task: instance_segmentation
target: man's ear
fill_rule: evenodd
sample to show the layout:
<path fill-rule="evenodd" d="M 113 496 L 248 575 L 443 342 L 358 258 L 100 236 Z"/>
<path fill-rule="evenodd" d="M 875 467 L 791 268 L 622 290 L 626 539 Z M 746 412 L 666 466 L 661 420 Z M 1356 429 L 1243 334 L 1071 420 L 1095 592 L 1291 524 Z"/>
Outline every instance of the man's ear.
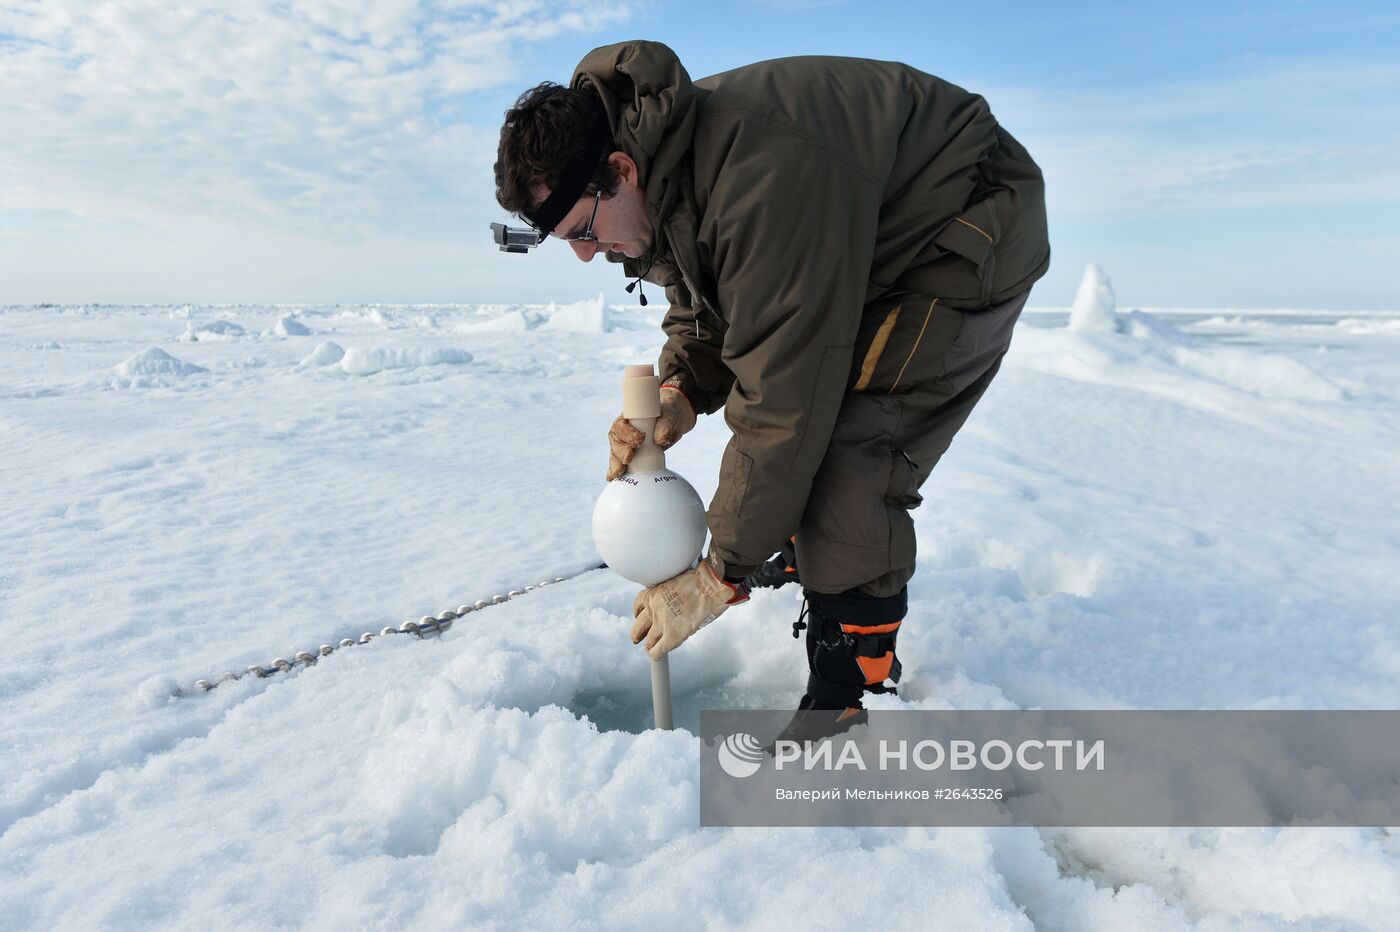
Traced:
<path fill-rule="evenodd" d="M 630 155 L 619 150 L 608 155 L 608 161 L 617 169 L 621 183 L 634 187 L 639 186 L 639 172 L 638 167 Z"/>

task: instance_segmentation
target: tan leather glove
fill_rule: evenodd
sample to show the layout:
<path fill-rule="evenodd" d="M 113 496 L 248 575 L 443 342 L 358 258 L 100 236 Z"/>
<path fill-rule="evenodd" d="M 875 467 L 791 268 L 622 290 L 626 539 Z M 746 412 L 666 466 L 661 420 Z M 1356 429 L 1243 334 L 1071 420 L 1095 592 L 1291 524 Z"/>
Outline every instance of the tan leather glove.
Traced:
<path fill-rule="evenodd" d="M 681 437 L 695 426 L 696 415 L 686 396 L 675 384 L 664 383 L 660 391 L 660 415 L 653 431 L 653 438 L 658 447 L 664 450 L 675 444 Z M 619 415 L 609 430 L 610 460 L 606 476 L 608 482 L 624 474 L 637 449 L 645 439 L 644 434 L 623 417 Z"/>
<path fill-rule="evenodd" d="M 731 605 L 747 601 L 749 594 L 742 584 L 728 583 L 718 578 L 706 562 L 702 561 L 698 566 L 639 593 L 634 601 L 635 622 L 631 630 L 631 640 L 635 644 L 646 638 L 644 647 L 651 658 L 657 660 L 677 647 L 697 631 L 714 620 Z"/>

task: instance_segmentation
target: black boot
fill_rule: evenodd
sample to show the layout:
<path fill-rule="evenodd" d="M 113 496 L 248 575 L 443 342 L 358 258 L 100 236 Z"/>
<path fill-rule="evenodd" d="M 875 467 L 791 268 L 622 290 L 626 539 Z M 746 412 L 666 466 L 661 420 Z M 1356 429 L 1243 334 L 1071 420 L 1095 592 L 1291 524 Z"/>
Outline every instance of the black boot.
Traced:
<path fill-rule="evenodd" d="M 902 671 L 894 650 L 897 633 L 907 608 L 907 589 L 887 598 L 872 597 L 853 589 L 834 595 L 808 591 L 801 614 L 793 626 L 794 639 L 806 628 L 806 646 L 809 664 L 809 677 L 806 691 L 792 720 L 767 749 L 771 755 L 778 740 L 815 741 L 842 733 L 869 720 L 861 699 L 866 692 L 893 693 L 896 687 L 883 685 L 886 678 L 897 683 Z"/>
<path fill-rule="evenodd" d="M 798 710 L 790 722 L 764 750 L 771 756 L 776 756 L 776 744 L 781 741 L 792 741 L 802 745 L 844 733 L 851 728 L 868 722 L 868 714 L 857 698 L 854 706 L 835 708 L 820 707 L 809 693 L 800 700 Z"/>
<path fill-rule="evenodd" d="M 808 693 L 818 709 L 860 708 L 863 693 L 896 693 L 895 686 L 884 686 L 886 679 L 897 684 L 903 671 L 895 652 L 897 635 L 907 609 L 907 588 L 890 597 L 873 597 L 853 589 L 839 594 L 826 594 L 807 591 L 803 611 L 793 627 L 793 637 L 798 637 L 802 629 L 807 629 L 806 646 L 809 665 Z"/>

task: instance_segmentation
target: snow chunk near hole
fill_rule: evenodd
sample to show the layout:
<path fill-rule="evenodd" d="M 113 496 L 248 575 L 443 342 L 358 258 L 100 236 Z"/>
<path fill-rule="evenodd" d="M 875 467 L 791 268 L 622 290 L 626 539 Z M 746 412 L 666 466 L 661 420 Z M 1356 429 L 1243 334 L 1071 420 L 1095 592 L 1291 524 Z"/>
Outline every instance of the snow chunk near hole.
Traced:
<path fill-rule="evenodd" d="M 339 362 L 342 371 L 352 375 L 368 375 L 388 369 L 404 369 L 443 364 L 464 364 L 472 361 L 472 355 L 464 350 L 449 348 L 417 348 L 378 347 L 374 348 L 352 348 L 346 351 Z"/>
<path fill-rule="evenodd" d="M 155 709 L 168 705 L 180 696 L 181 690 L 179 683 L 172 677 L 165 675 L 154 675 L 144 680 L 137 686 L 133 700 L 135 706 L 139 709 Z"/>

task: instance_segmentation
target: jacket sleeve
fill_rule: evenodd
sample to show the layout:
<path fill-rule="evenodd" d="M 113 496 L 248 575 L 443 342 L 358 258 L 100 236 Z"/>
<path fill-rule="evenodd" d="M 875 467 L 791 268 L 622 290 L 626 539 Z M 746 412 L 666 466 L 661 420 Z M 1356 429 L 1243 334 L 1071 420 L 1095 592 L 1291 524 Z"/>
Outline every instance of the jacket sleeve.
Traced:
<path fill-rule="evenodd" d="M 715 314 L 695 308 L 692 298 L 684 284 L 678 282 L 665 289 L 671 305 L 661 325 L 668 339 L 662 349 L 657 370 L 663 382 L 673 381 L 678 383 L 697 413 L 711 414 L 722 406 L 733 383 L 733 376 L 722 360 L 723 332 L 722 323 Z"/>
<path fill-rule="evenodd" d="M 722 360 L 735 379 L 726 404 L 726 420 L 733 434 L 723 456 L 718 487 L 707 514 L 712 537 L 708 560 L 717 571 L 730 576 L 746 576 L 775 553 L 799 525 L 815 473 L 824 456 L 845 391 L 872 261 L 881 200 L 881 187 L 859 167 L 795 132 L 775 132 L 771 125 L 763 130 L 762 145 L 746 146 L 740 132 L 730 141 L 725 169 L 717 179 L 701 224 L 700 238 L 712 251 L 718 298 L 729 326 L 723 337 Z"/>

